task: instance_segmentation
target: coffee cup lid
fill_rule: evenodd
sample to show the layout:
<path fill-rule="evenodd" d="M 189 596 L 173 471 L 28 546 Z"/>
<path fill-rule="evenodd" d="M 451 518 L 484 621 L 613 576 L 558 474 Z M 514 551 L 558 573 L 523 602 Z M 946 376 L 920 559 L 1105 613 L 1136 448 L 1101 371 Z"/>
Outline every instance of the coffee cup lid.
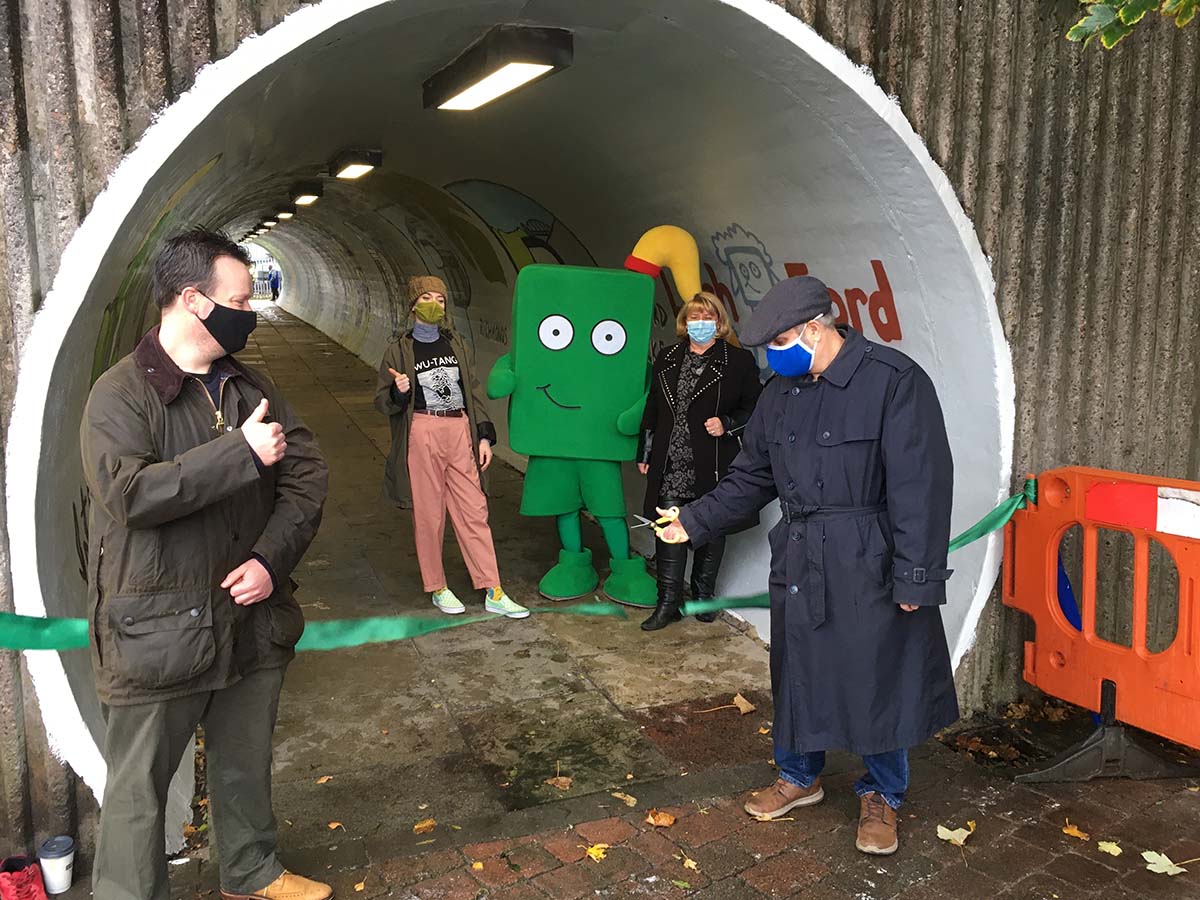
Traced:
<path fill-rule="evenodd" d="M 40 847 L 38 855 L 40 859 L 56 859 L 68 856 L 75 851 L 75 842 L 70 836 L 57 836 L 46 840 Z"/>

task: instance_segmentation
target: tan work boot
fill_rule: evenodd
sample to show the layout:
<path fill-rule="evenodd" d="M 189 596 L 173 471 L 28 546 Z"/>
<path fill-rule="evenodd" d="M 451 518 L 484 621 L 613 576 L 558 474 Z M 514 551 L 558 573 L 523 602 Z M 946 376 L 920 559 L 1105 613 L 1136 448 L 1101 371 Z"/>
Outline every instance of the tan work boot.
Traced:
<path fill-rule="evenodd" d="M 859 851 L 873 855 L 892 855 L 898 848 L 898 837 L 897 814 L 877 792 L 870 792 L 860 798 L 860 818 L 857 833 L 856 847 Z"/>
<path fill-rule="evenodd" d="M 809 788 L 801 788 L 781 778 L 772 786 L 753 793 L 751 797 L 744 805 L 745 811 L 752 816 L 759 818 L 775 819 L 798 807 L 809 806 L 820 802 L 825 797 L 819 776 Z"/>
<path fill-rule="evenodd" d="M 250 895 L 234 894 L 221 889 L 220 893 L 223 900 L 329 900 L 334 894 L 330 886 L 285 871 L 277 879 L 264 888 Z"/>

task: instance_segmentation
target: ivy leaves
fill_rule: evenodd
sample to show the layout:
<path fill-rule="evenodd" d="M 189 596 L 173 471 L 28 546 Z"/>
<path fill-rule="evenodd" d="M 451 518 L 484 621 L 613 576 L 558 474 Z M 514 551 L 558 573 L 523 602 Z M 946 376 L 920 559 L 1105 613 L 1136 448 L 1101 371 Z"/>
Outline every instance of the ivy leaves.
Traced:
<path fill-rule="evenodd" d="M 1110 49 L 1130 33 L 1133 29 L 1147 14 L 1156 10 L 1165 16 L 1172 17 L 1178 27 L 1183 27 L 1193 20 L 1200 11 L 1200 0 L 1104 0 L 1097 2 L 1090 0 L 1080 0 L 1087 7 L 1087 14 L 1076 23 L 1066 34 L 1068 40 L 1082 42 L 1086 45 L 1098 37 L 1104 49 Z"/>

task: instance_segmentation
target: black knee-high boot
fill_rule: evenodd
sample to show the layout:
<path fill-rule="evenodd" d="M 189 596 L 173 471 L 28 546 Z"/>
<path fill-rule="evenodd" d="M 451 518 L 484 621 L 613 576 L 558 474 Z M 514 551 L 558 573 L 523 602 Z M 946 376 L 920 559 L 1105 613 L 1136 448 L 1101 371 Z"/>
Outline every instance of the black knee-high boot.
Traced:
<path fill-rule="evenodd" d="M 683 618 L 680 611 L 685 580 L 685 573 L 689 544 L 669 544 L 659 540 L 656 543 L 656 563 L 658 594 L 656 607 L 652 615 L 640 625 L 643 631 L 657 631 Z"/>
<path fill-rule="evenodd" d="M 715 586 L 725 547 L 725 537 L 719 537 L 700 547 L 695 549 L 691 579 L 692 598 L 696 601 L 713 598 L 715 594 Z M 716 612 L 696 615 L 697 620 L 704 622 L 713 622 L 716 618 Z"/>

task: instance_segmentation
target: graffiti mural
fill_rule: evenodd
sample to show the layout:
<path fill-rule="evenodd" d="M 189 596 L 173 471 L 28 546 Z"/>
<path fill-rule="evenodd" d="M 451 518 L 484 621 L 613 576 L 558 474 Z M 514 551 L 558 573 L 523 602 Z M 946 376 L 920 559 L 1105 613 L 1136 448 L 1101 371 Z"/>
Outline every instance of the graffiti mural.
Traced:
<path fill-rule="evenodd" d="M 739 300 L 748 309 L 752 310 L 772 286 L 781 279 L 774 269 L 774 260 L 761 239 L 738 223 L 732 223 L 728 227 L 713 234 L 711 240 L 718 262 L 725 267 L 732 295 L 735 301 Z"/>
<path fill-rule="evenodd" d="M 543 206 L 528 196 L 507 186 L 484 180 L 464 180 L 447 185 L 446 189 L 474 211 L 493 233 L 504 249 L 516 271 L 529 264 L 538 263 L 596 266 L 595 259 L 574 233 Z"/>

